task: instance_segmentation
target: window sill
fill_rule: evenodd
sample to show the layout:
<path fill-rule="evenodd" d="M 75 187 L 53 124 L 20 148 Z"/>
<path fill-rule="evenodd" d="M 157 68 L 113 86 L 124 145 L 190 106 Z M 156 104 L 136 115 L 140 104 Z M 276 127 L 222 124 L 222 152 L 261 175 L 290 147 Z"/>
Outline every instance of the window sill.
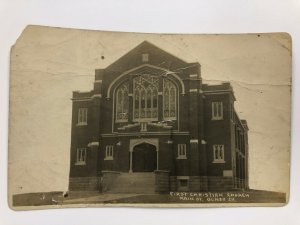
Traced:
<path fill-rule="evenodd" d="M 158 121 L 158 118 L 143 118 L 139 119 L 133 119 L 133 122 L 154 122 Z"/>
<path fill-rule="evenodd" d="M 76 126 L 87 126 L 89 124 L 85 123 L 77 123 Z"/>
<path fill-rule="evenodd" d="M 176 121 L 176 117 L 164 117 L 163 120 L 166 121 L 173 121 L 171 122 Z"/>
<path fill-rule="evenodd" d="M 76 162 L 75 165 L 78 166 L 83 166 L 87 164 L 84 162 Z"/>
<path fill-rule="evenodd" d="M 128 121 L 128 119 L 123 119 L 125 120 L 116 120 L 115 123 L 127 123 Z"/>
<path fill-rule="evenodd" d="M 210 120 L 215 121 L 223 120 L 223 118 L 213 118 Z"/>
<path fill-rule="evenodd" d="M 212 162 L 214 163 L 227 163 L 223 160 L 216 160 L 214 161 Z"/>
<path fill-rule="evenodd" d="M 105 160 L 113 160 L 113 157 L 107 157 L 105 158 L 103 159 Z"/>
<path fill-rule="evenodd" d="M 177 159 L 187 159 L 187 157 L 185 156 L 178 156 Z"/>

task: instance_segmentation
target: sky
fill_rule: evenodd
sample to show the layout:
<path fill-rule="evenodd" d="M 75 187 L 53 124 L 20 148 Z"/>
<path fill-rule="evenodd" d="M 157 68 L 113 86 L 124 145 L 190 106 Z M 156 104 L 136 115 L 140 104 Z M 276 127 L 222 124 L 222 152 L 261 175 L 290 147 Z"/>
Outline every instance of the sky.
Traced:
<path fill-rule="evenodd" d="M 291 41 L 289 35 L 282 33 L 273 34 L 213 35 L 170 35 L 110 32 L 30 26 L 24 30 L 11 51 L 10 89 L 9 148 L 9 194 L 33 192 L 56 191 L 63 191 L 68 189 L 71 118 L 71 98 L 73 90 L 88 91 L 93 88 L 94 74 L 95 69 L 105 68 L 142 42 L 146 40 L 187 62 L 199 62 L 201 66 L 202 77 L 204 82 L 218 81 L 230 81 L 233 87 L 236 99 L 235 107 L 241 119 L 247 119 L 249 128 L 249 188 L 276 191 L 288 192 L 289 186 L 290 118 L 291 103 L 290 96 L 291 74 Z"/>

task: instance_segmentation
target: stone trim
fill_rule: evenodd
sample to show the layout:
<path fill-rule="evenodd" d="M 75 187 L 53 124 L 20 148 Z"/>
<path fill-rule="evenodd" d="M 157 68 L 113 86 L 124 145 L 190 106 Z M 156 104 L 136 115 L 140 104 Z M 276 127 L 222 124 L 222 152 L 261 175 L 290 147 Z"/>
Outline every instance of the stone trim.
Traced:
<path fill-rule="evenodd" d="M 198 144 L 198 139 L 190 139 L 190 143 L 197 144 Z"/>
<path fill-rule="evenodd" d="M 89 147 L 98 146 L 99 146 L 99 142 L 90 142 L 87 146 Z"/>
<path fill-rule="evenodd" d="M 134 137 L 142 135 L 139 133 L 141 132 L 136 132 L 138 133 L 113 133 L 105 134 L 101 134 L 102 137 L 118 137 L 123 136 Z M 171 132 L 147 132 L 147 136 L 152 135 L 150 136 L 161 135 L 166 135 L 170 136 Z M 173 131 L 172 134 L 175 135 L 184 135 L 188 136 L 189 134 L 189 132 L 179 132 Z"/>
<path fill-rule="evenodd" d="M 100 94 L 95 94 L 91 97 L 94 98 L 102 98 L 102 95 Z"/>
<path fill-rule="evenodd" d="M 189 77 L 192 78 L 198 78 L 198 74 L 190 74 Z"/>
<path fill-rule="evenodd" d="M 74 102 L 89 101 L 91 100 L 91 97 L 86 97 L 82 98 L 72 98 L 70 99 Z"/>
<path fill-rule="evenodd" d="M 181 78 L 175 73 L 164 68 L 156 66 L 149 64 L 143 64 L 141 65 L 136 67 L 128 70 L 123 73 L 113 80 L 110 84 L 107 90 L 107 94 L 106 98 L 109 99 L 111 98 L 110 94 L 111 90 L 115 83 L 123 77 L 129 74 L 134 71 L 144 67 L 148 67 L 156 69 L 165 71 L 166 73 L 172 76 L 176 79 L 177 79 L 180 84 L 182 89 L 182 93 L 180 94 L 185 94 L 185 87 L 183 82 Z"/>

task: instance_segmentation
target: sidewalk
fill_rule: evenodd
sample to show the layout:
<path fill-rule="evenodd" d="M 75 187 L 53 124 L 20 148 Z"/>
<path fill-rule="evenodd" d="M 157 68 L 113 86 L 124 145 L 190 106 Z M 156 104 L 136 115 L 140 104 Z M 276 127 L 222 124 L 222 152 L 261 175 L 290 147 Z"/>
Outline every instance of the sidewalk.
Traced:
<path fill-rule="evenodd" d="M 125 198 L 136 197 L 144 195 L 145 194 L 124 194 L 122 193 L 118 194 L 107 193 L 103 194 L 99 194 L 91 196 L 82 197 L 78 198 L 73 198 L 69 199 L 67 198 L 63 200 L 62 204 L 77 204 L 94 203 L 100 203 L 109 201 L 120 200 Z"/>

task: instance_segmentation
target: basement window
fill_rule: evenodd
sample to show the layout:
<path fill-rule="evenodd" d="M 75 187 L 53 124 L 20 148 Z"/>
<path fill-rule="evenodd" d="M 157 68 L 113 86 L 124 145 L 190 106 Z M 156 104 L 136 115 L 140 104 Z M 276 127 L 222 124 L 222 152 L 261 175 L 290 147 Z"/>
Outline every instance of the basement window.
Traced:
<path fill-rule="evenodd" d="M 177 190 L 180 191 L 189 191 L 189 177 L 187 176 L 178 176 L 177 179 L 177 188 L 178 186 Z"/>
<path fill-rule="evenodd" d="M 180 179 L 179 182 L 181 187 L 187 187 L 188 185 L 188 180 L 186 179 Z"/>

